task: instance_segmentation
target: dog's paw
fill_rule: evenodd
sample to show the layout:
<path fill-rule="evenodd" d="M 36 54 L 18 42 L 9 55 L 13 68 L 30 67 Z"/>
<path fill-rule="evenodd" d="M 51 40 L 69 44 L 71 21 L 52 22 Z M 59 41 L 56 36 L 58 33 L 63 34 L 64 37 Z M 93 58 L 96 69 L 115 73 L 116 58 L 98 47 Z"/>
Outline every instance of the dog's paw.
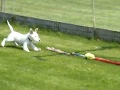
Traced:
<path fill-rule="evenodd" d="M 2 48 L 3 46 L 4 48 L 5 43 L 3 40 L 1 43 Z"/>
<path fill-rule="evenodd" d="M 41 48 L 39 48 L 39 51 L 41 51 Z"/>
<path fill-rule="evenodd" d="M 34 51 L 41 51 L 41 48 L 34 48 Z"/>
<path fill-rule="evenodd" d="M 27 47 L 23 47 L 23 50 L 27 52 L 30 52 L 28 48 Z"/>
<path fill-rule="evenodd" d="M 25 50 L 23 51 L 30 52 L 29 50 Z"/>

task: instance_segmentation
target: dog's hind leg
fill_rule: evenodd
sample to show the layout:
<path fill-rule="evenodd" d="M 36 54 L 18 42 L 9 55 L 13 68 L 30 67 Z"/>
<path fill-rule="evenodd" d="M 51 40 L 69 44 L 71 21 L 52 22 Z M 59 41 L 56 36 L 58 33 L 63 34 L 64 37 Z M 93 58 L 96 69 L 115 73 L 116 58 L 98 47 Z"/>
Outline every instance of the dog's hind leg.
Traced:
<path fill-rule="evenodd" d="M 16 46 L 19 46 L 18 43 L 14 42 Z"/>
<path fill-rule="evenodd" d="M 6 42 L 9 42 L 14 41 L 12 39 L 4 38 L 2 42 L 1 41 L 1 46 L 4 47 Z"/>
<path fill-rule="evenodd" d="M 9 35 L 6 39 L 5 37 L 1 43 L 1 46 L 5 47 L 3 46 L 5 46 L 5 42 L 9 42 L 14 41 L 14 37 L 13 39 L 12 35 Z"/>
<path fill-rule="evenodd" d="M 5 37 L 1 43 L 1 46 L 4 47 L 5 45 L 6 38 Z"/>

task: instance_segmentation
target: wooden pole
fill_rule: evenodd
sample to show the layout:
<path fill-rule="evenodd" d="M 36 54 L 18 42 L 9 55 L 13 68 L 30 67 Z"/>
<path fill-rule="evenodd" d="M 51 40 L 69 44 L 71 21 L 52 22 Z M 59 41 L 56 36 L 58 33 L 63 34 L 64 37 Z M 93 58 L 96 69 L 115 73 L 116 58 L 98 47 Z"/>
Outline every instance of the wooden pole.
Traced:
<path fill-rule="evenodd" d="M 2 4 L 3 4 L 2 0 L 1 1 L 1 13 L 2 11 Z"/>
<path fill-rule="evenodd" d="M 3 7 L 4 11 L 5 13 L 6 5 L 6 0 L 4 0 L 4 9 Z"/>
<path fill-rule="evenodd" d="M 93 28 L 95 28 L 96 27 L 95 22 L 95 4 L 94 0 L 92 0 L 92 5 L 93 17 Z"/>

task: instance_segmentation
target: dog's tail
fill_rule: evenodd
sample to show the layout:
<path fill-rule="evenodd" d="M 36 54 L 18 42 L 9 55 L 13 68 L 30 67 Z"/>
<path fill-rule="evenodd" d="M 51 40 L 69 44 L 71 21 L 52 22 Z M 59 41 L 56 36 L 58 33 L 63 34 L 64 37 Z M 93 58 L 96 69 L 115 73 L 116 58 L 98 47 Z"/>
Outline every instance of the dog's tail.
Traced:
<path fill-rule="evenodd" d="M 10 24 L 8 20 L 7 19 L 7 23 L 9 27 L 11 32 L 15 31 L 14 30 L 12 26 Z"/>

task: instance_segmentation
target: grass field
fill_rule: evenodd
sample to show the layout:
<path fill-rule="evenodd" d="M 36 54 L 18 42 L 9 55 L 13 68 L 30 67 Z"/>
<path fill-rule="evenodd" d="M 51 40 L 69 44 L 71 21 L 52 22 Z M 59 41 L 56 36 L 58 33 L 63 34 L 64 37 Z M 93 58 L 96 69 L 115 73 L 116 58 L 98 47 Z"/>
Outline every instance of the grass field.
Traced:
<path fill-rule="evenodd" d="M 40 34 L 41 39 L 41 43 L 35 44 L 39 47 L 41 47 L 42 51 L 40 52 L 31 51 L 30 53 L 23 51 L 21 47 L 17 47 L 12 43 L 6 43 L 6 47 L 0 47 L 0 89 L 3 90 L 119 90 L 120 78 L 120 71 L 119 66 L 109 64 L 97 61 L 91 60 L 86 60 L 82 58 L 75 56 L 71 56 L 61 55 L 57 53 L 49 51 L 48 51 L 44 48 L 47 46 L 52 46 L 68 52 L 78 52 L 84 54 L 88 52 L 90 52 L 96 55 L 97 56 L 113 60 L 120 61 L 120 54 L 119 56 L 120 49 L 120 45 L 116 43 L 102 42 L 104 41 L 96 40 L 89 40 L 85 38 L 79 37 L 81 36 L 66 35 L 62 33 L 58 32 L 53 32 L 49 30 L 45 30 L 41 28 L 38 33 Z M 0 27 L 0 41 L 2 41 L 2 39 L 8 35 L 9 31 L 9 29 L 7 25 L 3 23 L 3 25 L 1 22 Z M 19 24 L 15 24 L 11 23 L 16 31 L 18 31 L 22 33 L 26 33 L 29 31 L 29 27 L 25 26 L 20 26 Z"/>
<path fill-rule="evenodd" d="M 69 23 L 80 25 L 89 26 L 93 27 L 93 17 L 92 0 L 12 0 L 6 0 L 6 12 L 16 14 L 33 17 L 45 19 L 57 21 Z M 120 25 L 119 21 L 120 15 L 120 0 L 94 0 L 95 2 L 95 16 L 96 20 L 95 23 L 95 27 L 100 28 L 111 29 L 109 30 L 119 31 L 120 29 Z"/>

